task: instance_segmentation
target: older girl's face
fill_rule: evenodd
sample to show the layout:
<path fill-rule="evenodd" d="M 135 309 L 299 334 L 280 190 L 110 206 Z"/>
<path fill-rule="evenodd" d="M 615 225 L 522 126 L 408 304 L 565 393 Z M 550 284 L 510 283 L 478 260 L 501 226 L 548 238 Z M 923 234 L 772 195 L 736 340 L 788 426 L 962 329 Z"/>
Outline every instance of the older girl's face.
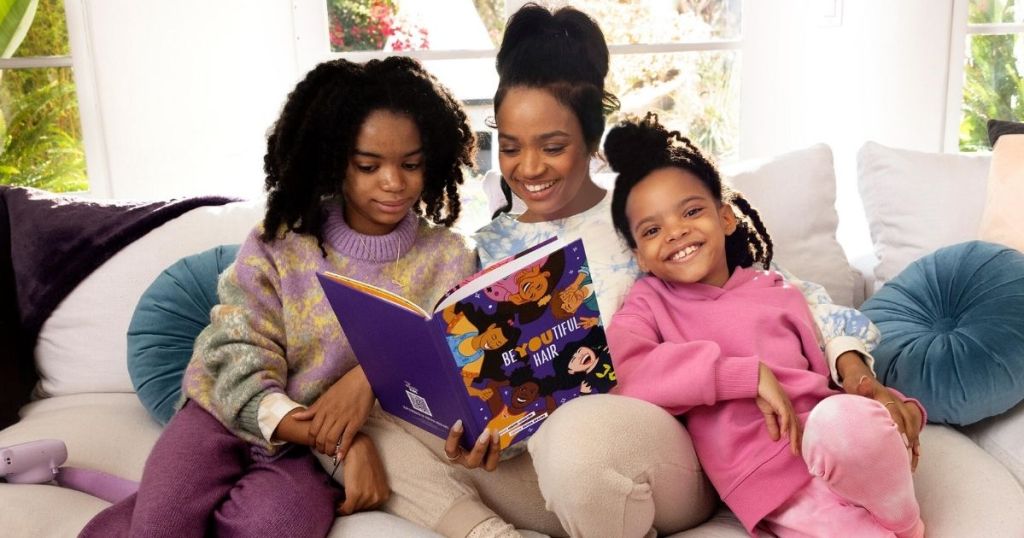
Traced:
<path fill-rule="evenodd" d="M 499 161 L 501 172 L 514 193 L 526 203 L 527 210 L 519 219 L 525 222 L 539 222 L 568 217 L 589 209 L 599 201 L 605 193 L 592 182 L 589 173 L 590 152 L 586 145 L 579 120 L 571 109 L 563 105 L 544 89 L 513 86 L 506 94 L 496 115 L 499 149 Z"/>
<path fill-rule="evenodd" d="M 355 231 L 369 235 L 381 235 L 389 233 L 400 223 L 420 197 L 424 184 L 424 154 L 418 129 L 414 121 L 407 116 L 384 110 L 376 110 L 369 114 L 360 128 L 353 153 L 350 157 L 343 186 L 346 223 Z"/>

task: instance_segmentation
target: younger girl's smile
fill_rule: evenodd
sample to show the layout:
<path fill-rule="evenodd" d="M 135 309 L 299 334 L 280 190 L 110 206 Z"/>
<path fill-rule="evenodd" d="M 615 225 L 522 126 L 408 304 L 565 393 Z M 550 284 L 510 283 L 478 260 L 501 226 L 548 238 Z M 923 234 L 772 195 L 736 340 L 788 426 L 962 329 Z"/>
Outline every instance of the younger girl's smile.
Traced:
<path fill-rule="evenodd" d="M 654 170 L 633 187 L 626 202 L 626 215 L 636 244 L 635 253 L 639 267 L 665 281 L 679 283 L 701 283 L 723 287 L 730 276 L 727 263 L 725 238 L 736 230 L 736 218 L 729 205 L 718 205 L 710 192 L 696 176 L 679 168 L 671 166 Z"/>

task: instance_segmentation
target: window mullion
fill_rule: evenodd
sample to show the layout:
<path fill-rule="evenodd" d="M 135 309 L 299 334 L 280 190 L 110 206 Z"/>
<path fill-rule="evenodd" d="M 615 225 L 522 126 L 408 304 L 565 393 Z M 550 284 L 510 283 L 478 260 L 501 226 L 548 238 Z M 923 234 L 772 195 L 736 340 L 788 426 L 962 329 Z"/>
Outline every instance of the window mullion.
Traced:
<path fill-rule="evenodd" d="M 0 69 L 17 69 L 40 68 L 48 68 L 73 67 L 71 56 L 40 56 L 38 57 L 24 57 L 4 58 L 0 59 Z"/>

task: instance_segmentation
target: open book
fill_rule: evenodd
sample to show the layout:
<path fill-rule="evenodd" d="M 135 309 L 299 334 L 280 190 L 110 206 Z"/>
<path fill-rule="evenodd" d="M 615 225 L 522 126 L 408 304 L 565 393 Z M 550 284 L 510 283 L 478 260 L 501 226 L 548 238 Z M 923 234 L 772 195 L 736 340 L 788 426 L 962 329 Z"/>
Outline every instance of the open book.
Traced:
<path fill-rule="evenodd" d="M 384 289 L 331 273 L 318 275 L 323 289 L 383 409 L 444 439 L 451 425 L 460 418 L 465 426 L 464 445 L 467 450 L 486 427 L 497 432 L 503 449 L 527 439 L 558 406 L 582 394 L 605 393 L 616 383 L 582 241 L 578 240 L 565 244 L 552 239 L 473 275 L 445 294 L 430 312 Z"/>

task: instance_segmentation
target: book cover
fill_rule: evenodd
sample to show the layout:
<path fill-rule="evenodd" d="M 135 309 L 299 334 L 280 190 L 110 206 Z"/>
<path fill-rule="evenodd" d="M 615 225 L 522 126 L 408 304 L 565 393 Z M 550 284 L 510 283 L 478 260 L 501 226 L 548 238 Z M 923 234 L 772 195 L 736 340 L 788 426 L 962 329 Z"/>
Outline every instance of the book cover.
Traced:
<path fill-rule="evenodd" d="M 476 274 L 449 291 L 431 312 L 393 294 L 338 275 L 319 275 L 326 294 L 384 410 L 445 439 L 454 420 L 462 419 L 467 432 L 463 439 L 466 449 L 486 427 L 498 433 L 503 450 L 528 438 L 558 406 L 580 395 L 606 392 L 616 384 L 582 241 L 566 243 L 546 242 Z"/>

